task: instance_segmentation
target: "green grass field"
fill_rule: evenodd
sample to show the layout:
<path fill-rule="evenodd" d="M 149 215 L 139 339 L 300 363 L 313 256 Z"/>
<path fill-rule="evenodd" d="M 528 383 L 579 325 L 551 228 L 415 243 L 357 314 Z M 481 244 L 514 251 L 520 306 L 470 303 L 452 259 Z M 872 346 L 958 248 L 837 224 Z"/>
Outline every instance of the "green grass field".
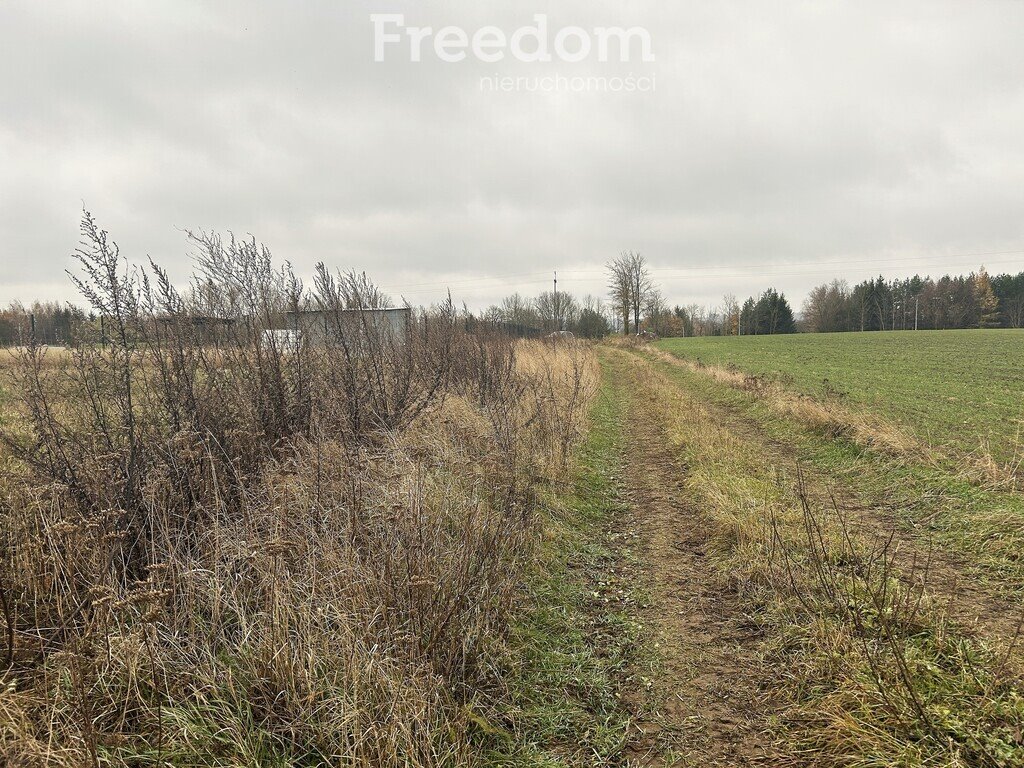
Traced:
<path fill-rule="evenodd" d="M 999 461 L 1011 460 L 1024 438 L 1024 330 L 957 330 L 945 331 L 803 334 L 786 336 L 710 337 L 661 340 L 657 346 L 679 357 L 719 365 L 734 365 L 745 371 L 779 378 L 787 387 L 815 397 L 838 391 L 851 407 L 866 407 L 932 444 L 970 451 L 985 448 Z"/>

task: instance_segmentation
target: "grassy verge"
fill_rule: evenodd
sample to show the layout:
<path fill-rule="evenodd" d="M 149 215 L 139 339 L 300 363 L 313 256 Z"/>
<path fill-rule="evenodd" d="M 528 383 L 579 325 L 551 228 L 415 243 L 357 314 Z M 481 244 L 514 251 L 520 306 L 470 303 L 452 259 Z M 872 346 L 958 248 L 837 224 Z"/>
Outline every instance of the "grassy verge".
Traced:
<path fill-rule="evenodd" d="M 925 442 L 951 446 L 962 452 L 990 451 L 999 462 L 1019 458 L 1024 417 L 1024 358 L 1020 355 L 1024 331 L 1012 329 L 816 334 L 788 336 L 712 337 L 661 340 L 657 346 L 681 357 L 724 366 L 735 365 L 747 373 L 781 379 L 799 393 L 819 397 L 826 391 L 842 395 L 845 401 L 898 423 Z"/>
<path fill-rule="evenodd" d="M 789 703 L 779 740 L 795 762 L 821 765 L 996 766 L 1024 764 L 1022 684 L 996 649 L 964 632 L 944 616 L 944 608 L 919 586 L 922 574 L 897 574 L 888 544 L 852 528 L 840 512 L 814 508 L 801 482 L 756 441 L 707 406 L 705 382 L 695 373 L 657 366 L 616 351 L 613 363 L 632 379 L 647 407 L 662 415 L 666 435 L 688 461 L 687 489 L 714 527 L 707 560 L 709 568 L 741 595 L 762 635 L 766 665 L 778 671 L 778 689 Z"/>
<path fill-rule="evenodd" d="M 770 439 L 790 445 L 799 460 L 838 480 L 861 504 L 883 509 L 904 530 L 959 555 L 971 577 L 986 582 L 994 593 L 1017 598 L 1024 594 L 1024 510 L 1024 493 L 980 486 L 973 476 L 948 463 L 915 461 L 911 455 L 898 456 L 869 447 L 845 435 L 834 435 L 817 424 L 799 418 L 799 411 L 788 417 L 757 391 L 740 389 L 718 382 L 714 377 L 687 367 L 661 364 L 661 368 L 670 378 L 707 401 L 718 404 L 749 420 Z"/>
<path fill-rule="evenodd" d="M 499 766 L 588 766 L 620 764 L 627 744 L 632 708 L 630 693 L 644 659 L 637 608 L 643 597 L 632 577 L 637 563 L 628 547 L 627 508 L 620 498 L 617 475 L 622 444 L 623 394 L 603 385 L 592 411 L 592 427 L 580 452 L 572 490 L 550 495 L 546 537 L 528 587 L 522 618 L 514 624 L 508 643 L 508 667 L 500 673 L 509 687 L 510 706 L 479 721 L 481 742 L 488 750 L 487 761 Z"/>

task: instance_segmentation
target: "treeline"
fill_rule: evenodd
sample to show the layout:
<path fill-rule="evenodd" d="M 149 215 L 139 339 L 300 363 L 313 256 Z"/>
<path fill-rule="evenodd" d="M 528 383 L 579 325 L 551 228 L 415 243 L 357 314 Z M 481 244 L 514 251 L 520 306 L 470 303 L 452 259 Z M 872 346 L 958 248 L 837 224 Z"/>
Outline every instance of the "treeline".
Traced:
<path fill-rule="evenodd" d="M 801 315 L 797 318 L 785 295 L 772 288 L 739 304 L 733 295 L 726 295 L 719 306 L 692 304 L 667 308 L 643 316 L 640 330 L 650 330 L 660 336 L 752 335 L 802 332 L 832 332 L 886 330 L 992 328 L 1024 328 L 1024 273 L 991 276 L 982 268 L 967 275 L 945 276 L 938 279 L 918 276 L 888 281 L 883 277 L 866 280 L 851 288 L 847 282 L 838 279 L 814 288 L 803 303 Z"/>
<path fill-rule="evenodd" d="M 739 304 L 734 295 L 726 295 L 719 306 L 710 306 L 693 303 L 669 308 L 644 267 L 646 298 L 640 303 L 639 332 L 649 331 L 659 336 L 702 336 L 888 330 L 990 328 L 1024 328 L 1024 272 L 991 276 L 982 268 L 967 275 L 945 276 L 938 279 L 918 276 L 888 281 L 883 277 L 866 280 L 851 288 L 847 282 L 838 279 L 814 288 L 805 300 L 798 318 L 784 294 L 772 288 Z M 612 277 L 612 299 L 621 294 L 618 278 L 609 266 Z"/>
<path fill-rule="evenodd" d="M 38 343 L 46 345 L 64 345 L 68 343 L 76 326 L 88 319 L 85 310 L 70 304 L 61 304 L 57 302 L 41 302 L 37 301 L 27 307 L 20 302 L 12 302 L 7 308 L 0 310 L 0 346 L 9 346 L 26 343 L 31 339 L 33 332 Z"/>
<path fill-rule="evenodd" d="M 723 297 L 721 305 L 670 304 L 654 281 L 644 256 L 626 251 L 608 264 L 608 300 L 590 295 L 578 299 L 567 291 L 551 290 L 530 298 L 515 292 L 476 317 L 503 326 L 515 336 L 536 336 L 568 331 L 579 337 L 594 339 L 618 332 L 669 337 L 686 336 L 753 335 L 806 332 L 1024 327 L 1024 273 L 989 276 L 984 267 L 965 276 L 915 277 L 887 280 L 881 276 L 852 286 L 839 279 L 815 287 L 809 294 L 798 317 L 784 294 L 771 288 L 740 303 L 731 293 Z M 16 301 L 0 312 L 0 347 L 24 343 L 34 331 L 38 344 L 66 345 L 79 323 L 102 323 L 77 306 L 39 301 L 27 307 Z"/>
<path fill-rule="evenodd" d="M 803 306 L 803 325 L 805 330 L 815 332 L 928 329 L 994 328 L 1019 328 L 1024 326 L 1024 272 L 1015 275 L 1001 274 L 993 278 L 982 268 L 966 276 L 945 276 L 937 280 L 918 276 L 888 281 L 881 277 L 864 281 L 851 289 L 845 281 L 835 280 L 812 289 Z"/>
<path fill-rule="evenodd" d="M 578 300 L 570 293 L 552 290 L 543 292 L 535 297 L 525 297 L 518 293 L 512 294 L 483 312 L 481 319 L 504 326 L 515 335 L 528 336 L 567 331 L 584 338 L 600 338 L 607 335 L 612 329 L 608 308 L 601 299 L 590 295 Z"/>
<path fill-rule="evenodd" d="M 571 293 L 555 290 L 542 292 L 536 298 L 524 297 L 517 292 L 490 307 L 482 314 L 482 319 L 503 325 L 519 335 L 530 335 L 529 330 L 544 334 L 567 332 L 585 338 L 595 339 L 620 331 L 625 334 L 685 335 L 687 324 L 685 312 L 679 307 L 670 309 L 652 278 L 646 260 L 641 254 L 629 251 L 622 253 L 606 265 L 609 277 L 609 302 L 589 294 L 579 301 Z"/>

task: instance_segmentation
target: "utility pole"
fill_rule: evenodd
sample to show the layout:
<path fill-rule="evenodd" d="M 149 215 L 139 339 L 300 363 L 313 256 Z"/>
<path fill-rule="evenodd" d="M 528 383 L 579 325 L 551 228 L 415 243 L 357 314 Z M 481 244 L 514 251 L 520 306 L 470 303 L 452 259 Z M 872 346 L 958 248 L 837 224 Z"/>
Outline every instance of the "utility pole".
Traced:
<path fill-rule="evenodd" d="M 919 300 L 919 296 L 915 296 L 915 315 L 914 330 L 917 331 L 918 329 L 918 314 Z"/>
<path fill-rule="evenodd" d="M 557 270 L 554 271 L 553 292 L 553 311 L 555 316 L 554 318 L 556 326 L 555 331 L 562 331 L 558 300 L 557 281 Z"/>

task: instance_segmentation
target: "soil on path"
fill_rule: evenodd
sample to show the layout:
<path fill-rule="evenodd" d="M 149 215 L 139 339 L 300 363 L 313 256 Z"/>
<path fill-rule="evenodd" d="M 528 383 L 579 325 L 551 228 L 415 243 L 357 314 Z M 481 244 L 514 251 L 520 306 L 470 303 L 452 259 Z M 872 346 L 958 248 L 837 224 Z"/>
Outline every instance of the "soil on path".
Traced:
<path fill-rule="evenodd" d="M 625 430 L 629 447 L 624 458 L 623 481 L 644 546 L 642 555 L 645 582 L 651 597 L 644 621 L 652 628 L 662 666 L 653 679 L 653 713 L 639 718 L 629 756 L 635 765 L 745 766 L 797 762 L 775 738 L 777 719 L 786 703 L 776 697 L 773 670 L 765 667 L 758 625 L 747 616 L 744 604 L 721 575 L 705 564 L 706 547 L 714 534 L 713 525 L 684 486 L 687 469 L 668 434 L 666 415 L 649 385 L 658 367 L 640 356 L 616 353 L 610 372 L 630 394 Z M 847 479 L 804 467 L 805 489 L 818 507 L 837 504 L 862 533 L 894 540 L 897 566 L 907 579 L 925 580 L 925 589 L 964 628 L 1003 643 L 1020 633 L 1021 606 L 995 595 L 975 579 L 957 553 L 935 549 L 915 531 L 900 529 L 888 499 L 867 498 Z M 734 408 L 702 399 L 701 405 L 732 435 L 757 447 L 766 464 L 794 477 L 799 459 L 799 447 L 768 435 L 755 419 Z"/>
<path fill-rule="evenodd" d="M 960 553 L 938 548 L 929 539 L 925 528 L 908 529 L 901 524 L 895 512 L 895 500 L 888 495 L 870 496 L 862 492 L 849 477 L 827 474 L 801 463 L 806 489 L 814 507 L 821 510 L 839 510 L 861 534 L 882 541 L 890 540 L 895 563 L 906 581 L 923 582 L 928 593 L 963 630 L 977 634 L 1001 645 L 1024 633 L 1024 604 L 1019 600 L 1003 598 L 979 577 L 977 571 Z M 799 452 L 797 446 L 769 436 L 754 418 L 726 406 L 704 400 L 701 404 L 716 417 L 716 421 L 744 441 L 758 446 L 766 461 L 795 476 Z M 660 364 L 690 368 L 683 360 L 659 356 Z M 642 367 L 653 365 L 647 358 L 633 356 Z"/>
<path fill-rule="evenodd" d="M 774 710 L 769 693 L 772 672 L 762 666 L 760 630 L 749 619 L 738 596 L 704 562 L 711 530 L 681 484 L 687 470 L 673 449 L 649 397 L 643 397 L 641 378 L 630 374 L 628 385 L 634 391 L 627 414 L 626 433 L 630 447 L 625 458 L 624 484 L 644 546 L 643 557 L 651 600 L 644 619 L 652 627 L 661 667 L 652 688 L 654 711 L 639 720 L 629 756 L 636 765 L 752 766 L 774 764 L 770 721 Z"/>

